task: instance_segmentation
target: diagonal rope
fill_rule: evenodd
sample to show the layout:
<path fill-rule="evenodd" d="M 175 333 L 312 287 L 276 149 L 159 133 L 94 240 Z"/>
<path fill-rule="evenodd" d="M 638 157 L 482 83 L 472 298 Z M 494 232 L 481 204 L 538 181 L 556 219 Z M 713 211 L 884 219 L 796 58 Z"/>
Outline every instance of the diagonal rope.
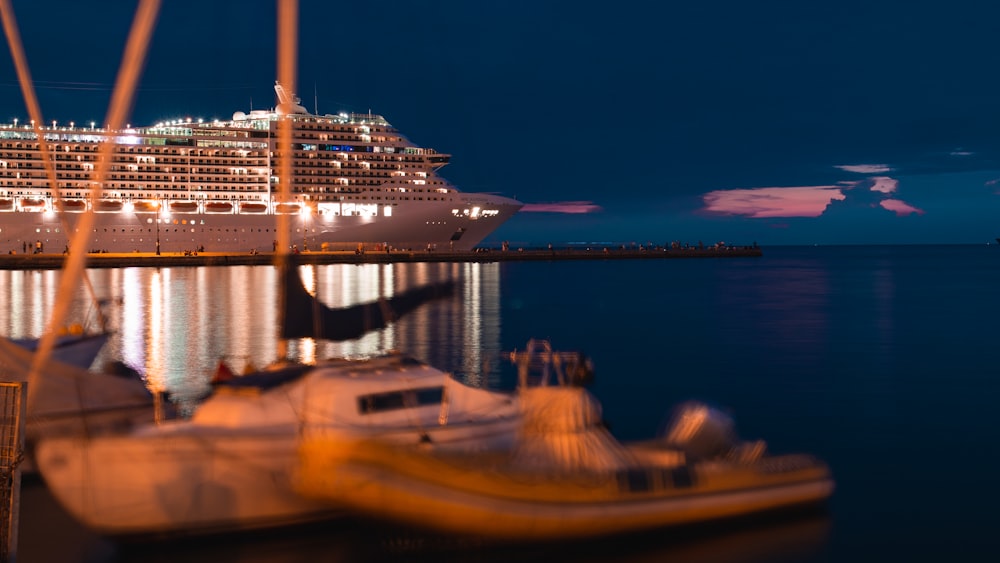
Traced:
<path fill-rule="evenodd" d="M 48 145 L 45 141 L 43 129 L 44 122 L 20 36 L 14 13 L 9 0 L 0 0 L 0 17 L 2 17 L 4 31 L 7 38 L 23 95 L 39 146 L 42 160 L 57 209 L 61 203 L 61 192 L 58 185 L 55 161 Z M 98 302 L 92 282 L 85 272 L 82 277 L 87 292 L 94 303 Z M 107 323 L 99 305 L 96 312 L 99 325 L 103 330 Z M 60 213 L 59 218 L 65 233 L 72 232 L 64 214 Z"/>
<path fill-rule="evenodd" d="M 106 174 L 114 153 L 115 146 L 113 132 L 120 129 L 131 106 L 135 89 L 146 54 L 160 5 L 160 0 L 140 0 L 122 59 L 107 116 L 105 138 L 100 147 L 99 157 L 94 170 L 92 196 L 95 200 L 100 198 Z M 28 378 L 29 384 L 28 409 L 30 410 L 37 394 L 31 392 L 42 369 L 48 361 L 56 340 L 56 329 L 63 324 L 69 305 L 69 299 L 85 267 L 87 240 L 96 218 L 92 208 L 79 218 L 76 231 L 70 242 L 70 251 L 65 261 L 56 300 L 45 332 L 41 340 Z"/>

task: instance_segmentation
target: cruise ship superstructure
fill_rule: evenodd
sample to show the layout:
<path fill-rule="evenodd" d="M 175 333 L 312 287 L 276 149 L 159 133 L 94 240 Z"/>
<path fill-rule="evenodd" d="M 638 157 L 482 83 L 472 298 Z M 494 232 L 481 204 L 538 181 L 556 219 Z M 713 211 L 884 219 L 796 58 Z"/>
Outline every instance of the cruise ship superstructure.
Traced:
<path fill-rule="evenodd" d="M 278 103 L 274 109 L 235 113 L 231 120 L 173 122 L 109 132 L 92 124 L 43 127 L 43 135 L 55 164 L 60 198 L 54 196 L 33 125 L 16 123 L 0 126 L 0 252 L 61 252 L 68 245 L 81 214 L 93 210 L 95 220 L 88 250 L 113 252 L 177 252 L 200 249 L 211 252 L 262 252 L 274 250 L 278 225 L 276 214 L 288 214 L 289 241 L 302 250 L 446 249 L 470 250 L 520 209 L 522 203 L 499 195 L 461 192 L 436 172 L 451 156 L 414 145 L 381 116 L 370 114 L 312 115 L 295 98 L 276 83 Z M 279 199 L 279 164 L 282 157 L 277 124 L 284 118 L 293 122 L 291 201 Z M 99 198 L 93 197 L 94 171 L 104 142 L 115 144 Z"/>

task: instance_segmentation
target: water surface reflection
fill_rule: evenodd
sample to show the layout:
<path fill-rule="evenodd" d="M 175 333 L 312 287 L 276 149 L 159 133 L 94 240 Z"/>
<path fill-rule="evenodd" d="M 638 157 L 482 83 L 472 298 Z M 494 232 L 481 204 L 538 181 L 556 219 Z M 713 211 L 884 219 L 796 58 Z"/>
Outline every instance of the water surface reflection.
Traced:
<path fill-rule="evenodd" d="M 343 306 L 388 296 L 421 283 L 455 277 L 462 280 L 458 296 L 422 307 L 388 328 L 345 343 L 296 340 L 288 347 L 291 356 L 304 359 L 365 354 L 395 347 L 471 380 L 499 378 L 498 353 L 533 337 L 554 337 L 556 346 L 583 350 L 593 357 L 598 373 L 594 390 L 615 433 L 622 439 L 644 438 L 655 432 L 667 409 L 678 400 L 707 397 L 734 408 L 740 426 L 752 438 L 763 437 L 777 450 L 822 449 L 824 434 L 815 428 L 835 412 L 837 432 L 843 425 L 842 396 L 832 386 L 841 380 L 824 371 L 831 344 L 858 332 L 843 326 L 842 304 L 833 303 L 845 288 L 835 269 L 788 259 L 779 263 L 680 261 L 621 263 L 610 267 L 579 263 L 335 265 L 300 268 L 304 285 L 332 307 Z M 445 544 L 352 521 L 331 523 L 317 529 L 130 547 L 98 538 L 81 529 L 51 502 L 43 489 L 26 492 L 22 505 L 21 561 L 147 561 L 165 560 L 218 561 L 407 560 L 436 559 L 476 561 L 575 559 L 586 561 L 735 561 L 815 560 L 828 548 L 828 520 L 793 518 L 705 532 L 667 532 L 596 543 L 518 548 Z M 98 296 L 121 299 L 109 312 L 117 333 L 100 360 L 120 359 L 148 374 L 153 382 L 174 390 L 202 390 L 221 356 L 238 370 L 249 364 L 262 366 L 276 357 L 277 271 L 271 267 L 90 270 Z M 12 336 L 40 334 L 57 289 L 58 272 L 0 272 L 0 289 L 13 296 L 10 310 L 0 312 L 0 327 Z M 74 298 L 72 315 L 85 316 L 90 302 L 82 288 Z M 47 539 L 57 524 L 66 541 L 55 544 Z M 68 551 L 48 557 L 35 555 L 54 548 Z M 646 331 L 648 318 L 662 321 Z"/>
<path fill-rule="evenodd" d="M 114 302 L 107 310 L 109 326 L 117 332 L 95 362 L 95 370 L 111 360 L 120 360 L 147 375 L 149 386 L 185 395 L 200 395 L 221 358 L 238 371 L 264 366 L 277 358 L 278 271 L 272 266 L 233 266 L 229 267 L 89 269 L 88 273 L 98 298 Z M 396 348 L 444 369 L 455 371 L 473 383 L 492 377 L 489 359 L 500 351 L 499 264 L 407 263 L 403 264 L 328 265 L 299 267 L 305 287 L 332 307 L 342 307 L 393 296 L 412 287 L 447 279 L 461 280 L 457 295 L 423 306 L 387 327 L 351 341 L 335 342 L 300 339 L 288 342 L 289 358 L 309 362 L 333 356 L 362 356 Z M 4 271 L 0 273 L 0 292 L 11 296 L 9 306 L 0 313 L 0 332 L 11 337 L 41 336 L 54 303 L 60 275 L 59 271 Z M 82 286 L 73 297 L 67 322 L 80 324 L 95 318 L 91 299 Z"/>

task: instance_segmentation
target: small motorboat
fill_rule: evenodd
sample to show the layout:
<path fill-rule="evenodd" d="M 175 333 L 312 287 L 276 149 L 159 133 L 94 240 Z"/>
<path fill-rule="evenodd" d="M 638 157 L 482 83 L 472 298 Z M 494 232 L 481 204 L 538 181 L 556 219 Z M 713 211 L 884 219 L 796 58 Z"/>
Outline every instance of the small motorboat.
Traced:
<path fill-rule="evenodd" d="M 512 450 L 471 453 L 399 447 L 370 436 L 346 435 L 328 438 L 320 446 L 303 439 L 294 486 L 303 496 L 347 507 L 361 514 L 439 532 L 516 541 L 543 541 L 588 538 L 729 518 L 824 501 L 832 494 L 834 485 L 828 466 L 810 455 L 768 455 L 763 442 L 736 442 L 728 418 L 702 404 L 684 405 L 667 433 L 657 440 L 625 445 L 613 438 L 602 422 L 600 405 L 585 388 L 567 384 L 522 386 L 518 393 L 523 416 L 521 429 Z M 523 366 L 563 362 L 569 371 L 580 371 L 570 356 L 562 356 L 546 348 L 535 354 L 530 348 L 522 356 Z"/>
<path fill-rule="evenodd" d="M 342 516 L 344 511 L 323 501 L 301 497 L 292 490 L 291 475 L 297 460 L 297 438 L 304 427 L 321 436 L 334 435 L 339 428 L 375 433 L 391 443 L 453 448 L 510 447 L 519 417 L 513 393 L 469 387 L 446 373 L 404 355 L 393 353 L 373 358 L 328 360 L 316 366 L 293 365 L 235 378 L 221 385 L 197 407 L 191 419 L 142 426 L 123 434 L 45 439 L 39 442 L 34 459 L 52 494 L 75 519 L 102 535 L 135 537 L 203 534 L 290 525 Z"/>
<path fill-rule="evenodd" d="M 0 200 L 0 211 L 14 211 L 14 199 L 4 198 Z"/>

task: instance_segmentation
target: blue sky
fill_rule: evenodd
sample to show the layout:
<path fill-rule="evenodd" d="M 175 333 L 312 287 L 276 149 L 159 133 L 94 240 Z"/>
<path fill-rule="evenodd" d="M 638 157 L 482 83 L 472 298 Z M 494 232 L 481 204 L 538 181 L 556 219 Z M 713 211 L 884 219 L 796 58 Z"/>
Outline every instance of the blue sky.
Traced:
<path fill-rule="evenodd" d="M 726 241 L 738 244 L 990 243 L 1000 234 L 1000 73 L 1000 9 L 985 2 L 862 1 L 818 2 L 570 2 L 529 1 L 339 2 L 300 0 L 298 88 L 305 107 L 327 113 L 370 110 L 380 113 L 415 142 L 454 155 L 442 174 L 463 190 L 498 192 L 529 204 L 492 237 L 524 244 L 571 241 L 617 242 Z M 144 124 L 175 117 L 228 117 L 233 111 L 274 105 L 276 3 L 256 0 L 165 0 L 132 113 L 132 123 Z M 136 3 L 12 0 L 45 120 L 102 120 Z M 9 56 L 0 61 L 0 122 L 27 116 Z"/>

